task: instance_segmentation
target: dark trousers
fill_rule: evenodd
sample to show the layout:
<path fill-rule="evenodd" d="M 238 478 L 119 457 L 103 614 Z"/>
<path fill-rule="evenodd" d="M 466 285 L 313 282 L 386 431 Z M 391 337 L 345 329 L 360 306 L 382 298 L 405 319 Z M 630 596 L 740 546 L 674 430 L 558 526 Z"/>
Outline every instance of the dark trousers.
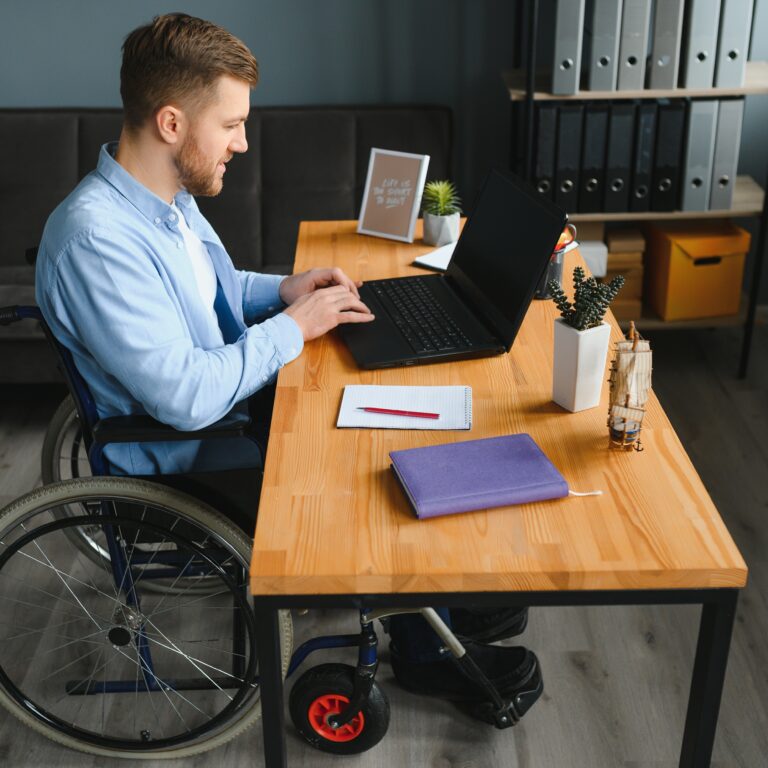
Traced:
<path fill-rule="evenodd" d="M 420 614 L 398 614 L 390 618 L 389 629 L 390 638 L 399 655 L 406 661 L 413 663 L 428 663 L 442 660 L 445 656 L 441 653 L 442 641 L 429 624 Z M 447 625 L 451 626 L 449 609 L 445 608 L 434 609 Z"/>

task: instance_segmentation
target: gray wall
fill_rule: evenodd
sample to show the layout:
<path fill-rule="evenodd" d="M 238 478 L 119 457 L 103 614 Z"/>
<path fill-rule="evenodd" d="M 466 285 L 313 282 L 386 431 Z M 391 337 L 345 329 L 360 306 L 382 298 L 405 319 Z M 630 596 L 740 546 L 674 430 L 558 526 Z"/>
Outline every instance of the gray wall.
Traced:
<path fill-rule="evenodd" d="M 454 108 L 457 145 L 455 175 L 466 201 L 471 201 L 487 168 L 509 164 L 509 104 L 499 73 L 513 65 L 515 0 L 216 0 L 177 0 L 173 2 L 141 0 L 0 0 L 0 107 L 29 106 L 119 106 L 120 45 L 127 32 L 159 13 L 179 10 L 212 19 L 242 38 L 257 55 L 263 77 L 252 98 L 256 105 L 400 103 L 414 102 L 448 104 Z M 740 169 L 764 183 L 768 166 L 768 96 L 747 98 Z M 757 0 L 751 58 L 768 60 L 768 0 Z M 762 300 L 768 302 L 768 276 L 763 281 Z"/>
<path fill-rule="evenodd" d="M 259 60 L 262 80 L 251 97 L 255 105 L 403 103 L 446 104 L 454 108 L 457 146 L 455 173 L 463 193 L 470 200 L 488 167 L 508 164 L 509 105 L 500 73 L 512 67 L 515 3 L 508 0 L 243 0 L 176 0 L 172 2 L 137 0 L 0 0 L 0 107 L 27 106 L 119 106 L 120 45 L 127 32 L 161 12 L 182 11 L 216 21 L 244 40 Z"/>

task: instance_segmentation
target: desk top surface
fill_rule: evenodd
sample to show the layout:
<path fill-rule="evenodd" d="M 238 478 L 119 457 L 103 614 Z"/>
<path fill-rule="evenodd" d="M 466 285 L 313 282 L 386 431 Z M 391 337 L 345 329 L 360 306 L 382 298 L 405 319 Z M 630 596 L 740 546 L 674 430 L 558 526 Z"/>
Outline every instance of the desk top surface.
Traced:
<path fill-rule="evenodd" d="M 251 590 L 261 595 L 341 594 L 446 591 L 512 591 L 742 587 L 746 582 L 747 568 L 655 395 L 651 397 L 643 427 L 644 452 L 609 450 L 606 426 L 608 387 L 604 384 L 600 407 L 572 414 L 551 401 L 553 326 L 556 310 L 552 302 L 533 301 L 510 354 L 485 359 L 376 371 L 360 371 L 335 332 L 307 344 L 302 355 L 283 369 L 279 377 L 251 567 Z M 391 471 L 388 454 L 391 450 L 520 432 L 530 433 L 575 491 L 603 489 L 602 497 L 568 498 L 417 521 Z M 403 385 L 471 385 L 473 389 L 473 428 L 468 432 L 335 429 L 343 387 L 351 383 Z M 300 228 L 295 271 L 334 264 L 361 280 L 425 273 L 410 265 L 414 257 L 431 250 L 418 239 L 412 245 L 355 234 L 356 222 L 303 222 Z M 614 341 L 621 333 L 612 319 Z"/>

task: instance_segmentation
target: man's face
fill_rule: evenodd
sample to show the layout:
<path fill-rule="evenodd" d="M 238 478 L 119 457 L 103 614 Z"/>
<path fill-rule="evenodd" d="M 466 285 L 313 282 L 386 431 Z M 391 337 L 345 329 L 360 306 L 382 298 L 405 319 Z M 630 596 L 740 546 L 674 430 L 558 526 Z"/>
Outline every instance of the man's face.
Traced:
<path fill-rule="evenodd" d="M 218 80 L 216 98 L 191 119 L 189 129 L 174 158 L 181 186 L 194 196 L 217 196 L 221 191 L 227 162 L 237 153 L 245 152 L 247 148 L 244 123 L 248 116 L 250 87 L 246 81 L 225 75 Z"/>

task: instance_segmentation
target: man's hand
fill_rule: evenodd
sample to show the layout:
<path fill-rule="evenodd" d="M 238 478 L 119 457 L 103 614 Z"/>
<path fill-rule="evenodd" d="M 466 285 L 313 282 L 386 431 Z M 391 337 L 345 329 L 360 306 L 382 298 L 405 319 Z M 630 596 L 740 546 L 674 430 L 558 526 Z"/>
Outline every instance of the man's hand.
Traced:
<path fill-rule="evenodd" d="M 359 299 L 358 287 L 363 283 L 353 281 L 338 267 L 332 268 L 317 268 L 286 278 L 280 285 L 279 291 L 282 301 L 286 304 L 291 305 L 302 296 L 312 293 L 318 289 L 334 286 L 343 286 Z"/>
<path fill-rule="evenodd" d="M 340 324 L 349 323 L 369 322 L 376 319 L 366 305 L 345 285 L 334 285 L 331 287 L 319 288 L 300 296 L 283 311 L 298 324 L 305 341 L 317 338 Z"/>

